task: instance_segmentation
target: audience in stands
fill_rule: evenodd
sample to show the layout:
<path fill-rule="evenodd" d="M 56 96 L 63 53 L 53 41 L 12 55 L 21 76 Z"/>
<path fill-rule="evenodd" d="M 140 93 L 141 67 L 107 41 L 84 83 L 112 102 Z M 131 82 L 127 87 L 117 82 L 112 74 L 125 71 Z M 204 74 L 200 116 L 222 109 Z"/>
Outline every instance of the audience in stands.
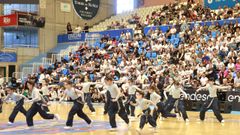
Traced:
<path fill-rule="evenodd" d="M 63 81 L 70 80 L 76 84 L 89 81 L 104 83 L 104 76 L 112 74 L 117 82 L 122 91 L 123 95 L 126 94 L 127 79 L 134 79 L 139 87 L 144 90 L 150 85 L 155 85 L 159 88 L 157 92 L 162 94 L 165 87 L 171 82 L 171 78 L 180 77 L 185 88 L 197 89 L 200 86 L 205 86 L 209 76 L 214 77 L 216 84 L 231 85 L 235 90 L 239 90 L 240 79 L 240 27 L 239 22 L 233 23 L 232 18 L 239 17 L 239 7 L 238 3 L 234 8 L 226 8 L 213 11 L 198 4 L 178 5 L 173 4 L 163 6 L 163 8 L 150 14 L 144 23 L 139 23 L 135 20 L 140 20 L 135 13 L 131 21 L 137 23 L 137 27 L 133 36 L 129 31 L 121 33 L 120 37 L 111 37 L 108 35 L 104 35 L 101 40 L 93 45 L 86 43 L 80 44 L 78 50 L 69 52 L 69 55 L 63 56 L 61 61 L 57 61 L 53 64 L 39 69 L 40 73 L 31 75 L 25 80 L 33 80 L 39 84 L 39 89 L 41 86 L 41 80 L 47 78 L 51 84 L 59 84 L 51 87 L 52 95 L 52 100 L 57 100 L 61 94 L 63 89 L 62 85 Z M 98 102 L 103 102 L 104 97 L 99 93 L 105 88 L 100 85 L 98 86 L 92 86 L 92 100 Z M 142 32 L 145 25 L 162 25 L 164 24 L 175 24 L 170 26 L 166 32 L 156 29 L 151 28 L 146 35 Z M 230 19 L 229 23 L 220 24 L 216 23 L 200 25 L 198 21 L 218 20 L 219 19 Z M 23 88 L 19 87 L 19 91 L 24 92 L 28 92 Z M 196 22 L 191 28 L 188 22 Z M 113 21 L 113 26 L 116 26 Z M 121 27 L 121 24 L 116 25 Z"/>

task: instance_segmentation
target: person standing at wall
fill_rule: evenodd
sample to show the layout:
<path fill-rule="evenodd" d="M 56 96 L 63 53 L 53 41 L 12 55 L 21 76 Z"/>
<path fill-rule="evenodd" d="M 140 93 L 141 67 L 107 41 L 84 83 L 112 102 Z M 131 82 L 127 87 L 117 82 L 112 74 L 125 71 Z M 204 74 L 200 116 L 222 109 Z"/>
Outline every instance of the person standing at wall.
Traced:
<path fill-rule="evenodd" d="M 72 27 L 69 21 L 67 24 L 67 28 L 66 26 L 67 30 L 67 34 L 72 34 L 73 32 L 72 31 Z"/>

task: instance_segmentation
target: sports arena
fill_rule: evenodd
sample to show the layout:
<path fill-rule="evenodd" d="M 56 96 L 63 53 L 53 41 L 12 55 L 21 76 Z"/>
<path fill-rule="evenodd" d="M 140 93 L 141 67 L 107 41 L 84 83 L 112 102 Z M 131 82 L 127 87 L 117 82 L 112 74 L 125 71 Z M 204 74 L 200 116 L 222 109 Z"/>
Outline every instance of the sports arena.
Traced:
<path fill-rule="evenodd" d="M 239 135 L 240 119 L 240 1 L 236 0 L 0 0 L 0 135 L 50 135 L 54 134 L 61 135 L 98 135 L 102 134 L 131 135 L 145 134 L 164 135 L 201 135 L 206 134 L 221 135 L 225 134 L 232 135 Z"/>

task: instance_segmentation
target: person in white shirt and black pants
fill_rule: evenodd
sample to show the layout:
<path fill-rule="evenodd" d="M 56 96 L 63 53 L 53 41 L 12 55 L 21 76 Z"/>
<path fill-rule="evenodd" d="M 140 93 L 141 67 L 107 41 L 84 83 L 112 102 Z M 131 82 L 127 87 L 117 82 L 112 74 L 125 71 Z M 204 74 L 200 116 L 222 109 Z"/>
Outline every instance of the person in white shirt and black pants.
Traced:
<path fill-rule="evenodd" d="M 107 92 L 106 91 L 108 106 L 109 104 L 107 111 L 108 109 L 109 121 L 112 128 L 111 130 L 115 130 L 117 128 L 116 121 L 116 114 L 117 114 L 124 120 L 126 124 L 129 124 L 129 120 L 127 114 L 123 105 L 123 103 L 121 97 L 121 93 L 117 85 L 113 83 L 113 77 L 109 76 L 106 77 L 106 78 Z"/>
<path fill-rule="evenodd" d="M 133 84 L 134 82 L 134 80 L 132 79 L 129 80 L 128 93 L 128 97 L 126 103 L 125 101 L 125 106 L 128 116 L 129 114 L 133 117 L 135 117 L 135 106 L 131 105 L 130 102 L 136 103 L 136 99 L 135 94 L 136 90 L 142 90 L 140 89 L 135 85 Z"/>
<path fill-rule="evenodd" d="M 42 118 L 47 119 L 54 119 L 54 118 L 58 120 L 59 120 L 59 116 L 56 114 L 50 114 L 45 111 L 44 111 L 42 106 L 45 105 L 46 105 L 46 103 L 43 98 L 41 94 L 40 94 L 38 89 L 34 87 L 34 82 L 29 82 L 31 81 L 27 82 L 27 86 L 29 90 L 30 94 L 31 92 L 31 97 L 32 99 L 27 102 L 32 102 L 32 104 L 30 108 L 27 112 L 26 115 L 26 119 L 28 127 L 32 128 L 34 124 L 33 123 L 33 117 L 37 114 L 35 113 L 39 113 Z"/>
<path fill-rule="evenodd" d="M 71 98 L 73 101 L 73 105 L 68 115 L 68 116 L 65 129 L 71 129 L 73 125 L 73 119 L 75 114 L 76 114 L 81 118 L 84 120 L 85 120 L 89 127 L 91 127 L 92 121 L 83 111 L 84 103 L 84 93 L 81 91 L 76 89 L 72 86 L 72 82 L 70 81 L 66 81 L 65 83 L 64 81 L 64 86 L 66 89 L 63 96 L 60 100 L 60 102 L 66 98 L 67 96 Z"/>
<path fill-rule="evenodd" d="M 181 93 L 183 94 L 186 99 L 187 97 L 187 96 L 186 92 L 182 90 L 182 86 L 178 80 L 174 80 L 174 84 L 170 87 L 171 88 L 165 89 L 164 94 L 165 96 L 168 101 L 164 108 L 166 112 L 171 113 L 169 112 L 173 109 L 175 102 L 177 102 L 176 107 L 177 111 L 175 112 L 180 112 L 180 113 L 182 116 L 184 120 L 184 121 L 188 122 L 189 121 L 187 113 L 185 109 L 184 103 L 182 98 L 181 97 Z M 167 99 L 166 92 L 168 91 L 170 96 L 169 95 Z"/>
<path fill-rule="evenodd" d="M 200 110 L 200 120 L 204 121 L 205 117 L 205 114 L 207 110 L 212 109 L 214 113 L 214 114 L 220 123 L 224 123 L 223 117 L 222 116 L 220 112 L 219 106 L 218 103 L 219 105 L 217 94 L 217 90 L 222 89 L 231 89 L 231 86 L 220 86 L 214 85 L 214 78 L 210 78 L 208 81 L 207 85 L 204 87 L 199 88 L 196 92 L 198 92 L 202 90 L 205 90 L 209 91 L 209 95 L 210 97 L 205 101 Z"/>
<path fill-rule="evenodd" d="M 160 101 L 162 100 L 160 100 L 161 98 L 162 97 L 155 92 L 157 88 L 153 85 L 151 85 L 150 87 L 149 85 L 148 91 L 150 94 L 150 101 L 152 101 L 153 102 L 156 107 L 157 105 L 157 110 L 156 108 L 153 112 L 153 117 L 156 122 L 158 117 L 159 117 L 159 116 L 161 112 L 161 117 L 167 118 L 168 117 L 176 117 L 176 115 L 174 114 L 172 114 L 164 110 L 164 103 Z"/>
<path fill-rule="evenodd" d="M 85 82 L 80 84 L 76 85 L 78 86 L 81 86 L 82 88 L 82 90 L 84 94 L 84 99 L 87 104 L 89 108 L 93 115 L 94 113 L 95 115 L 95 108 L 93 107 L 91 93 L 90 94 L 90 89 L 91 85 L 95 85 L 100 83 L 95 82 L 97 83 L 93 82 Z"/>
<path fill-rule="evenodd" d="M 6 87 L 6 90 L 8 94 L 6 98 L 4 99 L 4 103 L 5 102 L 10 99 L 12 100 L 10 101 L 15 101 L 16 103 L 16 105 L 13 110 L 10 116 L 9 115 L 9 120 L 8 124 L 11 125 L 13 124 L 16 117 L 19 111 L 20 112 L 25 116 L 26 116 L 27 111 L 25 110 L 23 106 L 24 104 L 24 99 L 26 99 L 26 100 L 28 99 L 24 96 L 20 94 L 18 94 L 14 92 L 15 90 L 15 88 L 10 86 Z"/>
<path fill-rule="evenodd" d="M 136 93 L 136 103 L 131 102 L 130 104 L 134 106 L 139 106 L 142 112 L 139 116 L 140 116 L 140 120 L 139 129 L 137 129 L 138 132 L 142 132 L 141 131 L 144 127 L 145 124 L 149 123 L 154 129 L 156 131 L 157 124 L 152 115 L 151 116 L 151 111 L 150 106 L 153 105 L 154 105 L 154 108 L 157 109 L 157 106 L 150 100 L 145 99 L 144 96 L 144 92 L 142 91 L 137 90 Z"/>

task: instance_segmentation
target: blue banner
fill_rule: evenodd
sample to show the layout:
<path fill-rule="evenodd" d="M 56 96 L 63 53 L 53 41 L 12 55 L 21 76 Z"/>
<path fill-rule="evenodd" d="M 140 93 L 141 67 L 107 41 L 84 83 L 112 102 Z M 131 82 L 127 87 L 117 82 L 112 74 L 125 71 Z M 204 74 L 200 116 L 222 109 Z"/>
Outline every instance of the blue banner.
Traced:
<path fill-rule="evenodd" d="M 123 31 L 123 33 L 130 32 L 132 36 L 133 34 L 133 29 L 121 29 L 119 30 L 105 30 L 107 31 L 94 32 L 86 33 L 86 38 L 91 38 L 92 37 L 93 38 L 98 36 L 103 37 L 104 36 L 108 36 L 112 38 L 117 38 L 118 39 Z"/>
<path fill-rule="evenodd" d="M 0 62 L 17 62 L 17 54 L 15 53 L 9 53 L 5 52 L 7 53 L 3 52 L 0 52 Z"/>
<path fill-rule="evenodd" d="M 85 33 L 76 33 L 72 34 L 66 34 L 58 35 L 58 43 L 74 42 L 83 41 L 85 41 Z"/>
<path fill-rule="evenodd" d="M 75 42 L 81 41 L 85 41 L 86 38 L 100 38 L 104 36 L 109 36 L 109 37 L 118 39 L 123 31 L 124 33 L 129 32 L 130 32 L 132 36 L 133 34 L 133 30 L 131 29 L 121 29 L 119 30 L 109 30 L 97 32 L 90 32 L 85 34 L 85 33 L 70 34 L 66 34 L 58 35 L 58 43 Z"/>
<path fill-rule="evenodd" d="M 204 7 L 208 7 L 212 9 L 218 9 L 219 7 L 224 8 L 224 6 L 230 7 L 234 7 L 237 2 L 238 4 L 238 0 L 204 0 Z"/>

